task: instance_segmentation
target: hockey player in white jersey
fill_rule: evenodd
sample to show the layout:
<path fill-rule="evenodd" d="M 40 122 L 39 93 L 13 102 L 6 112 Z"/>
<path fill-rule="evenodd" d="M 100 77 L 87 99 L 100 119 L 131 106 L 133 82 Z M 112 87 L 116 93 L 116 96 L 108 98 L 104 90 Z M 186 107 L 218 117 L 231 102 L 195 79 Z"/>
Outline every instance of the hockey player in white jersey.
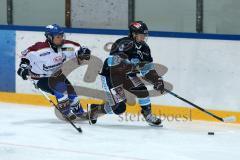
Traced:
<path fill-rule="evenodd" d="M 58 103 L 58 107 L 63 114 L 72 120 L 76 118 L 84 115 L 84 111 L 80 103 L 80 101 L 73 87 L 66 77 L 62 72 L 61 68 L 62 68 L 64 62 L 71 59 L 77 58 L 78 61 L 89 60 L 91 52 L 88 48 L 80 46 L 80 44 L 69 40 L 65 40 L 64 36 L 64 32 L 61 27 L 56 24 L 48 25 L 45 32 L 46 40 L 45 42 L 38 42 L 24 51 L 22 53 L 21 62 L 19 68 L 17 72 L 19 76 L 21 76 L 23 80 L 27 80 L 29 76 L 35 81 L 38 88 L 55 96 Z"/>

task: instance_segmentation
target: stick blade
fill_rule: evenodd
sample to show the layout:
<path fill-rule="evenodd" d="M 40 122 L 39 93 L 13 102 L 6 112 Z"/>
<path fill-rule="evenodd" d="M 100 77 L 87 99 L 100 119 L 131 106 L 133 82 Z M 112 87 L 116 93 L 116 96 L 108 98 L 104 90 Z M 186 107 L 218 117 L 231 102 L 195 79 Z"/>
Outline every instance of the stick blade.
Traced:
<path fill-rule="evenodd" d="M 229 116 L 231 117 L 227 117 L 223 118 L 223 121 L 226 122 L 235 122 L 237 120 L 235 116 Z"/>

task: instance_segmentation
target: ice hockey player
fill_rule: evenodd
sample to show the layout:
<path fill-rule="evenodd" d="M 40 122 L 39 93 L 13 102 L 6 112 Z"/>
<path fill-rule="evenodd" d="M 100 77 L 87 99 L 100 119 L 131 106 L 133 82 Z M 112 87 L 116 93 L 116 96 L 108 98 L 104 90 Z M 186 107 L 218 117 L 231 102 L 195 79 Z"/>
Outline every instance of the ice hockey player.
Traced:
<path fill-rule="evenodd" d="M 118 115 L 124 113 L 126 109 L 126 98 L 124 93 L 124 89 L 132 93 L 136 96 L 141 107 L 141 112 L 146 121 L 151 125 L 161 125 L 161 119 L 153 115 L 151 111 L 151 104 L 148 91 L 146 87 L 142 81 L 139 77 L 139 72 L 141 77 L 152 84 L 154 89 L 163 93 L 164 91 L 164 83 L 161 76 L 159 76 L 154 67 L 150 49 L 146 42 L 146 39 L 148 35 L 148 27 L 143 21 L 137 21 L 130 24 L 129 29 L 129 36 L 117 40 L 113 45 L 111 49 L 110 54 L 106 60 L 105 60 L 103 68 L 101 72 L 102 82 L 103 88 L 106 92 L 107 98 L 107 102 L 101 105 L 91 104 L 89 108 L 91 113 L 89 115 L 90 119 L 93 124 L 96 123 L 99 114 L 103 114 L 114 113 Z"/>
<path fill-rule="evenodd" d="M 91 52 L 88 48 L 80 46 L 80 44 L 69 40 L 65 40 L 64 32 L 62 28 L 56 24 L 46 26 L 45 32 L 46 42 L 38 42 L 24 51 L 22 52 L 21 61 L 17 72 L 19 76 L 21 76 L 23 80 L 27 80 L 29 76 L 35 82 L 36 86 L 42 90 L 51 94 L 55 96 L 58 103 L 58 107 L 65 117 L 67 117 L 72 120 L 76 119 L 76 117 L 80 117 L 85 113 L 80 103 L 80 101 L 73 87 L 69 81 L 66 77 L 62 72 L 62 67 L 65 61 L 76 58 L 79 62 L 85 60 L 89 60 Z"/>

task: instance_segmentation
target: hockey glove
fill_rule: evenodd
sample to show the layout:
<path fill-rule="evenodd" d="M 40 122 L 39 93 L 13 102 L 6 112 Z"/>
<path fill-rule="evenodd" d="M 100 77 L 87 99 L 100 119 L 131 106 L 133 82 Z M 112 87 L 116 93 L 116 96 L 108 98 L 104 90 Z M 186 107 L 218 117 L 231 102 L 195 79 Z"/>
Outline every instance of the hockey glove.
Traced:
<path fill-rule="evenodd" d="M 18 75 L 22 77 L 23 80 L 27 80 L 27 76 L 29 75 L 30 61 L 28 59 L 22 58 L 19 68 L 17 72 Z"/>
<path fill-rule="evenodd" d="M 81 47 L 77 54 L 79 60 L 89 60 L 90 58 L 91 52 L 88 48 L 84 47 Z"/>
<path fill-rule="evenodd" d="M 163 94 L 164 90 L 164 83 L 162 79 L 163 78 L 159 78 L 154 84 L 154 86 L 153 86 L 155 90 L 162 92 L 160 93 Z"/>

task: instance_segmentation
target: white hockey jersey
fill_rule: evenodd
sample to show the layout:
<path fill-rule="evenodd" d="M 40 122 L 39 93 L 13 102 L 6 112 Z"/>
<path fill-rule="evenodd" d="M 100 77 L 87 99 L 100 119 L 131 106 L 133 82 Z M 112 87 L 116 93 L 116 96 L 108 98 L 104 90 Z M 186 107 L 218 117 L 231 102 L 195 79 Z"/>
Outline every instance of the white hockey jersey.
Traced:
<path fill-rule="evenodd" d="M 22 58 L 27 58 L 30 62 L 31 67 L 31 71 L 34 75 L 38 75 L 40 77 L 49 77 L 57 72 L 61 70 L 62 67 L 64 62 L 68 60 L 73 59 L 77 57 L 77 53 L 81 46 L 77 43 L 72 41 L 66 40 L 64 40 L 64 42 L 63 46 L 59 49 L 57 53 L 51 48 L 49 43 L 47 41 L 45 42 L 39 42 L 30 47 L 24 51 L 22 53 Z"/>

